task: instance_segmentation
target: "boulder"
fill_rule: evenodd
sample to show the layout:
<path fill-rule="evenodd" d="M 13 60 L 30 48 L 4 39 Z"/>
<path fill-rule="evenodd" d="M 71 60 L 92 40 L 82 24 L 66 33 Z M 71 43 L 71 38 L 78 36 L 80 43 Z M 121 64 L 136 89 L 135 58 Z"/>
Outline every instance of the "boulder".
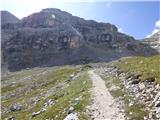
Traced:
<path fill-rule="evenodd" d="M 68 114 L 70 114 L 74 112 L 74 107 L 70 107 L 68 110 Z"/>
<path fill-rule="evenodd" d="M 66 120 L 78 120 L 78 114 L 76 113 L 72 113 L 68 115 L 63 119 Z"/>
<path fill-rule="evenodd" d="M 139 88 L 141 92 L 143 89 L 145 89 L 145 84 L 143 83 L 139 83 Z"/>
<path fill-rule="evenodd" d="M 41 114 L 41 111 L 37 111 L 39 112 L 33 112 L 32 114 L 32 118 L 37 116 L 37 115 Z"/>
<path fill-rule="evenodd" d="M 155 107 L 160 107 L 160 101 L 159 100 L 155 102 Z"/>
<path fill-rule="evenodd" d="M 15 117 L 13 116 L 9 116 L 9 117 L 4 120 L 15 120 Z"/>
<path fill-rule="evenodd" d="M 150 77 L 145 80 L 148 82 L 155 82 L 155 78 L 154 77 Z"/>
<path fill-rule="evenodd" d="M 159 52 L 160 52 L 160 41 L 159 43 L 160 39 L 160 31 L 158 31 L 158 32 L 147 38 L 143 39 L 143 43 L 150 45 L 151 47 L 155 49 Z"/>
<path fill-rule="evenodd" d="M 20 21 L 18 18 L 9 12 L 7 11 L 1 11 L 1 17 L 2 15 L 1 19 L 1 23 L 2 25 L 7 24 L 8 24 L 9 27 L 9 23 L 11 25 L 13 23 L 19 23 Z"/>
<path fill-rule="evenodd" d="M 14 111 L 12 112 L 16 111 L 19 111 L 23 109 L 24 108 L 23 105 L 19 104 L 21 103 L 16 103 L 18 104 L 15 104 L 10 107 L 10 111 Z"/>
<path fill-rule="evenodd" d="M 141 81 L 139 79 L 135 79 L 131 81 L 131 84 L 137 84 Z"/>

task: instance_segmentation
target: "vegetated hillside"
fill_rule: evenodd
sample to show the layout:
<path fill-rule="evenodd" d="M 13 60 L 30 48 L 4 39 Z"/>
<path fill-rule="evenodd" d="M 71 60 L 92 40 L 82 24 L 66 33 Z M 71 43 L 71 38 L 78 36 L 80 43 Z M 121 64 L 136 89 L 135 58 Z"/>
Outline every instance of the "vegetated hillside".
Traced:
<path fill-rule="evenodd" d="M 147 57 L 133 57 L 122 60 L 119 60 L 121 61 L 117 63 L 117 66 L 120 71 L 126 72 L 130 75 L 138 75 L 140 80 L 144 80 L 142 81 L 153 79 L 153 81 L 156 81 L 154 82 L 160 83 L 160 55 L 155 55 L 157 56 Z"/>
<path fill-rule="evenodd" d="M 139 56 L 122 58 L 122 59 L 113 62 L 107 63 L 108 64 L 104 63 L 95 64 L 97 71 L 106 82 L 106 85 L 110 92 L 115 98 L 119 102 L 119 106 L 122 111 L 125 115 L 125 118 L 128 119 L 140 120 L 144 119 L 148 120 L 156 120 L 160 119 L 160 55 L 155 55 L 157 56 L 147 57 L 143 57 Z"/>
<path fill-rule="evenodd" d="M 138 120 L 147 119 L 160 119 L 159 113 L 160 103 L 159 99 L 160 97 L 159 93 L 160 89 L 160 80 L 159 73 L 160 55 L 150 57 L 144 57 L 138 56 L 133 57 L 123 58 L 115 62 L 105 63 L 95 63 L 91 64 L 93 68 L 89 65 L 79 66 L 70 66 L 54 67 L 34 68 L 17 72 L 11 72 L 7 74 L 2 75 L 2 119 L 9 118 L 14 118 L 17 120 L 26 120 L 31 119 L 35 120 L 54 119 L 62 120 L 68 116 L 68 115 L 72 115 L 77 118 L 81 120 L 88 120 L 90 117 L 86 111 L 86 107 L 90 104 L 90 97 L 92 85 L 91 81 L 88 75 L 88 68 L 93 69 L 105 80 L 107 88 L 116 100 L 117 105 L 118 104 L 121 111 L 120 112 L 124 113 L 126 119 L 134 119 Z"/>
<path fill-rule="evenodd" d="M 38 12 L 30 15 L 24 18 L 18 23 L 7 23 L 2 24 L 2 55 L 3 63 L 5 67 L 12 71 L 39 66 L 49 66 L 69 64 L 80 64 L 90 62 L 106 61 L 110 61 L 122 57 L 130 55 L 150 55 L 158 53 L 148 45 L 135 40 L 134 38 L 128 35 L 118 32 L 117 27 L 109 23 L 101 23 L 91 20 L 87 20 L 74 16 L 67 12 L 52 8 L 48 8 Z M 6 15 L 2 14 L 2 18 Z M 10 19 L 10 16 L 5 19 Z"/>
<path fill-rule="evenodd" d="M 129 58 L 122 60 L 115 65 L 117 66 L 119 73 L 119 75 L 121 79 L 126 84 L 124 84 L 129 97 L 132 97 L 126 101 L 125 112 L 128 117 L 134 119 L 138 120 L 145 119 L 160 119 L 160 55 L 155 55 L 157 56 L 147 57 L 135 57 Z M 124 75 L 126 76 L 124 80 Z"/>
<path fill-rule="evenodd" d="M 93 67 L 101 76 L 106 81 L 106 85 L 111 93 L 116 99 L 122 113 L 124 113 L 126 119 L 133 119 L 137 120 L 148 119 L 160 119 L 160 84 L 160 55 L 145 57 L 143 56 L 148 56 L 158 54 L 157 47 L 153 47 L 150 42 L 138 41 L 132 37 L 118 32 L 116 26 L 109 23 L 100 23 L 90 20 L 85 20 L 58 9 L 42 9 L 44 10 L 24 18 L 19 22 L 15 23 L 10 22 L 2 24 L 2 71 L 3 67 L 12 71 L 20 70 L 22 71 L 10 72 L 2 75 L 2 119 L 6 119 L 26 120 L 31 119 L 36 120 L 53 119 L 62 120 L 70 115 L 83 120 L 88 120 L 89 118 L 86 112 L 86 106 L 89 105 L 90 93 L 90 88 L 93 87 L 90 79 L 87 73 L 88 68 L 93 68 L 88 65 L 52 67 L 45 67 L 48 66 L 71 64 L 81 64 L 94 62 Z M 159 35 L 154 35 L 154 41 L 159 40 Z M 41 66 L 41 68 L 33 68 L 31 67 Z M 113 63 L 112 60 L 119 60 Z M 154 45 L 159 43 L 157 41 Z M 26 68 L 26 70 L 21 70 Z"/>
<path fill-rule="evenodd" d="M 79 119 L 84 120 L 88 120 L 87 115 L 85 112 L 85 108 L 89 103 L 90 92 L 89 91 L 92 85 L 92 84 L 89 78 L 85 67 L 75 66 L 64 66 L 66 67 L 36 68 L 17 72 L 13 72 L 7 75 L 2 75 L 2 94 L 1 98 L 2 106 L 2 120 L 8 120 L 12 119 L 21 120 L 26 120 L 30 119 L 35 120 L 39 120 L 52 119 L 63 120 L 67 115 L 71 113 L 75 116 L 79 117 Z"/>

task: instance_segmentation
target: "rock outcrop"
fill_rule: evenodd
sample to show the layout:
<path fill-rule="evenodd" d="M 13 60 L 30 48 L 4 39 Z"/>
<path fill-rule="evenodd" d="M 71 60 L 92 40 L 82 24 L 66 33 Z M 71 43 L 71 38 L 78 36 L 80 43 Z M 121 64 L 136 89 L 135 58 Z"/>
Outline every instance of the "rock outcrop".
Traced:
<path fill-rule="evenodd" d="M 2 24 L 13 23 L 19 23 L 20 21 L 17 17 L 7 11 L 1 11 L 1 24 L 4 25 Z"/>
<path fill-rule="evenodd" d="M 68 64 L 78 64 L 87 62 L 108 61 L 121 57 L 131 55 L 145 55 L 143 54 L 149 55 L 157 52 L 152 49 L 147 45 L 137 41 L 132 37 L 118 32 L 116 26 L 109 23 L 99 23 L 95 21 L 91 20 L 85 20 L 82 18 L 77 17 L 70 14 L 61 10 L 52 8 L 48 8 L 41 11 L 37 13 L 32 14 L 27 17 L 23 18 L 19 23 L 19 20 L 13 24 L 12 20 L 7 20 L 10 22 L 2 24 L 2 64 L 6 65 L 8 69 L 13 71 L 37 66 L 48 66 Z M 4 17 L 2 13 L 2 18 Z"/>
<path fill-rule="evenodd" d="M 160 31 L 156 33 L 150 37 L 143 40 L 144 43 L 150 45 L 153 49 L 157 49 L 158 52 L 160 52 Z"/>

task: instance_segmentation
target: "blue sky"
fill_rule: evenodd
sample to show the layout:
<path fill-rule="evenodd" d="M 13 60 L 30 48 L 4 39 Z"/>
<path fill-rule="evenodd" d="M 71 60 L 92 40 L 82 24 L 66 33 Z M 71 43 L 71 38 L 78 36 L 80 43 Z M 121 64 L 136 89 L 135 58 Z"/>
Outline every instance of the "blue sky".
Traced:
<path fill-rule="evenodd" d="M 73 1 L 59 0 L 59 2 L 51 0 L 11 0 L 3 0 L 5 1 L 1 1 L 1 9 L 3 10 L 7 10 L 14 14 L 15 15 L 20 18 L 24 17 L 34 12 L 37 12 L 44 8 L 49 8 L 51 7 L 58 8 L 65 11 L 69 12 L 74 15 L 77 16 L 87 19 L 92 19 L 101 22 L 108 22 L 113 24 L 117 26 L 121 32 L 123 32 L 132 36 L 138 39 L 145 38 L 146 36 L 154 33 L 160 29 L 160 1 L 147 1 L 149 2 L 144 1 L 136 2 L 137 1 L 129 2 L 125 1 L 121 2 L 114 1 L 110 2 L 94 0 L 78 1 Z"/>

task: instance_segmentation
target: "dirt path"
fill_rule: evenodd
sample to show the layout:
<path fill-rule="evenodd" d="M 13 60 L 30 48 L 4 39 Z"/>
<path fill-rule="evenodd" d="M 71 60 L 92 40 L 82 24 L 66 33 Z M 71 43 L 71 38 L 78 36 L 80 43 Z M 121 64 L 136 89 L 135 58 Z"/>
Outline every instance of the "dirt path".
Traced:
<path fill-rule="evenodd" d="M 105 85 L 105 81 L 101 79 L 102 78 L 98 75 L 92 70 L 91 70 L 87 73 L 89 73 L 91 80 L 92 78 L 93 84 L 93 92 L 92 90 L 93 94 L 92 97 L 93 101 L 92 105 L 89 107 L 89 111 L 91 111 L 91 114 L 94 119 L 95 120 L 124 120 L 124 116 L 119 112 L 119 110 L 116 106 L 113 98 L 107 89 Z"/>

